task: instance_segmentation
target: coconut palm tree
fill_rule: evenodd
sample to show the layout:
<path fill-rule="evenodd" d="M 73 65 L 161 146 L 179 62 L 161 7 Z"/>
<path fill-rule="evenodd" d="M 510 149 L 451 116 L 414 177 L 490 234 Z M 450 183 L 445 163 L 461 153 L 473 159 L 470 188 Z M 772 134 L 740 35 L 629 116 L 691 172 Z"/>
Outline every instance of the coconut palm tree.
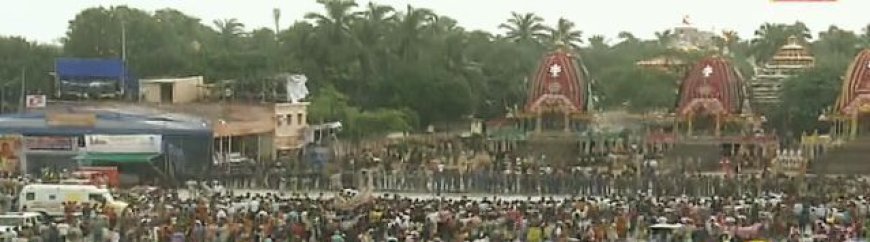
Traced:
<path fill-rule="evenodd" d="M 618 33 L 617 37 L 622 40 L 623 41 L 619 43 L 622 44 L 636 43 L 640 41 L 638 38 L 631 33 L 626 31 L 622 31 Z"/>
<path fill-rule="evenodd" d="M 237 19 L 233 18 L 230 19 L 214 20 L 213 23 L 217 29 L 217 30 L 222 36 L 229 37 L 237 37 L 243 34 L 244 24 L 240 23 Z"/>
<path fill-rule="evenodd" d="M 593 49 L 605 49 L 609 47 L 606 42 L 606 40 L 604 36 L 600 35 L 595 35 L 587 39 L 590 45 Z"/>
<path fill-rule="evenodd" d="M 549 38 L 553 43 L 561 43 L 569 46 L 574 49 L 579 49 L 579 44 L 583 42 L 582 35 L 582 31 L 574 29 L 575 25 L 573 22 L 564 18 L 560 18 L 557 23 L 556 28 L 550 29 L 550 33 Z"/>
<path fill-rule="evenodd" d="M 353 34 L 357 43 L 357 47 L 363 49 L 374 46 L 380 41 L 386 38 L 387 32 L 396 19 L 395 10 L 390 6 L 380 5 L 370 2 L 364 11 L 355 14 L 363 17 L 358 21 L 354 21 L 351 27 Z"/>
<path fill-rule="evenodd" d="M 540 43 L 540 41 L 546 38 L 549 28 L 543 24 L 544 20 L 543 18 L 532 13 L 521 14 L 516 12 L 512 12 L 512 17 L 508 19 L 506 23 L 499 25 L 499 28 L 506 29 L 507 31 L 505 38 L 514 42 L 535 43 Z"/>
<path fill-rule="evenodd" d="M 773 55 L 782 45 L 786 44 L 787 40 L 790 36 L 794 36 L 803 42 L 812 38 L 809 30 L 806 25 L 801 22 L 797 22 L 792 25 L 766 23 L 760 26 L 758 30 L 755 31 L 755 38 L 751 41 L 752 47 L 752 53 L 756 60 L 762 63 L 770 59 Z"/>
<path fill-rule="evenodd" d="M 327 31 L 327 35 L 335 42 L 341 42 L 345 37 L 349 35 L 349 27 L 351 23 L 359 14 L 352 11 L 357 5 L 353 0 L 317 0 L 318 3 L 324 6 L 327 14 L 313 13 L 307 13 L 304 17 L 315 21 L 319 27 Z"/>
<path fill-rule="evenodd" d="M 240 23 L 236 18 L 230 18 L 232 19 L 214 20 L 213 23 L 219 33 L 221 40 L 226 47 L 233 45 L 238 42 L 239 38 L 244 34 L 244 24 Z"/>
<path fill-rule="evenodd" d="M 675 34 L 669 29 L 666 30 L 657 32 L 654 33 L 658 42 L 661 46 L 667 47 L 674 40 L 675 36 Z"/>
<path fill-rule="evenodd" d="M 423 41 L 422 33 L 427 25 L 434 21 L 436 15 L 431 10 L 423 8 L 415 8 L 410 5 L 408 5 L 405 12 L 399 15 L 398 22 L 397 33 L 399 37 L 398 53 L 403 59 L 408 60 L 418 57 L 414 49 L 418 43 Z"/>

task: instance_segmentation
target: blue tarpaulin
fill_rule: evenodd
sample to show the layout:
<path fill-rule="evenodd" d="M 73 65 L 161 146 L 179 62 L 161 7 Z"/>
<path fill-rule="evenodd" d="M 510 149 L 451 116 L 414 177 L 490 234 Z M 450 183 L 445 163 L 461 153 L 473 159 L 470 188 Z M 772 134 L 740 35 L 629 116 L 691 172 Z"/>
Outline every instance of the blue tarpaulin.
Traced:
<path fill-rule="evenodd" d="M 123 61 L 119 59 L 96 59 L 74 58 L 57 58 L 55 65 L 55 71 L 58 79 L 63 81 L 72 82 L 90 82 L 96 80 L 114 80 L 119 82 L 119 86 L 123 86 L 128 94 L 136 95 L 138 92 L 138 81 L 133 77 Z"/>

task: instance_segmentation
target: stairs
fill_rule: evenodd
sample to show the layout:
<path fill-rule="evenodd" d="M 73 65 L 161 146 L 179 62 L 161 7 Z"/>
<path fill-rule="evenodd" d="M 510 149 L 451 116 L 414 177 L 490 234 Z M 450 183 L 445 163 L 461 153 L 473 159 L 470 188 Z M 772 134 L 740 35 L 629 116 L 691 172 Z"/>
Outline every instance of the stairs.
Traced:
<path fill-rule="evenodd" d="M 870 136 L 864 136 L 847 142 L 841 146 L 831 149 L 811 163 L 810 172 L 817 174 L 859 175 L 870 174 Z"/>

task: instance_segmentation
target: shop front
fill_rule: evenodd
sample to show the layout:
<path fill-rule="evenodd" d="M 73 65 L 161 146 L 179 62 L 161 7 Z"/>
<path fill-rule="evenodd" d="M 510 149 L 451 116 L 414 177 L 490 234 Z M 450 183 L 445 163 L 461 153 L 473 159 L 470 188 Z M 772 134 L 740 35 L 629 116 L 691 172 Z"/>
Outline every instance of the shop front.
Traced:
<path fill-rule="evenodd" d="M 145 183 L 154 184 L 158 182 L 172 180 L 174 174 L 172 164 L 165 159 L 162 150 L 162 135 L 84 135 L 84 148 L 74 158 L 79 166 L 116 167 L 120 174 L 120 183 L 125 184 L 136 184 Z"/>
<path fill-rule="evenodd" d="M 78 153 L 79 147 L 79 137 L 69 136 L 22 136 L 23 146 L 23 151 L 26 163 L 23 169 L 26 174 L 37 175 L 44 175 L 51 172 L 60 172 L 64 170 L 71 171 L 76 169 L 77 164 L 74 158 Z"/>

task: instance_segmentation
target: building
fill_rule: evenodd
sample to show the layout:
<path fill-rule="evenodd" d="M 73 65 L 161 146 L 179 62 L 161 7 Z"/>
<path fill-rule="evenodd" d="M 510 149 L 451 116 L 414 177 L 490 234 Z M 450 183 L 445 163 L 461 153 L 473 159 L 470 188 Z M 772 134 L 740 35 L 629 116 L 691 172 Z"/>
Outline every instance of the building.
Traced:
<path fill-rule="evenodd" d="M 691 136 L 697 131 L 705 131 L 709 135 L 719 136 L 724 124 L 733 117 L 751 113 L 745 93 L 743 79 L 738 71 L 734 68 L 729 60 L 721 57 L 708 57 L 694 64 L 681 84 L 676 107 L 677 126 L 684 126 L 686 136 Z"/>
<path fill-rule="evenodd" d="M 0 116 L 0 154 L 5 172 L 33 174 L 38 173 L 44 168 L 63 169 L 71 169 L 83 164 L 119 166 L 122 173 L 136 173 L 142 171 L 160 171 L 163 178 L 201 177 L 205 175 L 211 161 L 212 141 L 212 128 L 208 123 L 201 121 L 177 119 L 161 115 L 138 115 L 115 112 L 78 110 L 71 108 L 67 110 L 52 110 Z"/>
<path fill-rule="evenodd" d="M 828 150 L 811 163 L 812 170 L 817 173 L 829 174 L 860 175 L 870 173 L 870 163 L 866 162 L 867 158 L 870 154 L 870 113 L 870 49 L 864 49 L 854 59 L 843 76 L 841 91 L 833 107 L 832 113 L 820 116 L 820 121 L 830 122 L 831 137 L 835 140 L 836 147 Z M 804 145 L 811 144 L 815 142 L 804 142 Z"/>
<path fill-rule="evenodd" d="M 761 127 L 764 119 L 753 112 L 746 94 L 746 84 L 740 73 L 727 58 L 712 56 L 703 59 L 693 65 L 682 81 L 675 108 L 672 137 L 667 139 L 674 144 L 664 157 L 670 160 L 685 160 L 696 161 L 704 169 L 714 168 L 717 162 L 745 164 L 747 169 L 759 169 L 771 161 L 778 147 L 777 138 L 763 134 Z"/>
<path fill-rule="evenodd" d="M 202 76 L 195 76 L 191 77 L 156 79 L 148 79 L 140 80 L 139 87 L 140 101 L 152 103 L 171 103 L 175 104 L 188 103 L 200 100 L 205 97 L 207 90 Z"/>
<path fill-rule="evenodd" d="M 123 61 L 119 59 L 94 59 L 72 58 L 58 58 L 55 63 L 56 93 L 56 97 L 63 97 L 75 99 L 96 99 L 130 97 L 134 98 L 138 96 L 138 80 L 132 75 Z"/>
<path fill-rule="evenodd" d="M 539 62 L 528 89 L 528 98 L 524 106 L 512 111 L 504 119 L 487 121 L 485 130 L 489 146 L 495 151 L 510 151 L 521 156 L 538 157 L 541 161 L 566 164 L 576 161 L 578 156 L 589 156 L 592 150 L 603 149 L 605 143 L 612 144 L 618 138 L 594 132 L 594 111 L 593 81 L 578 55 L 564 46 L 559 46 L 553 51 L 545 54 Z"/>
<path fill-rule="evenodd" d="M 274 140 L 275 149 L 279 152 L 290 150 L 297 149 L 303 146 L 306 140 L 306 131 L 308 127 L 307 116 L 307 108 L 309 103 L 303 102 L 297 102 L 295 103 L 275 103 L 274 106 L 275 119 Z"/>
<path fill-rule="evenodd" d="M 764 107 L 768 108 L 779 103 L 779 98 L 784 80 L 814 66 L 814 58 L 808 50 L 802 45 L 801 45 L 796 37 L 793 36 L 788 39 L 788 43 L 780 48 L 775 54 L 772 59 L 760 67 L 755 67 L 755 75 L 750 84 L 751 97 L 754 103 L 758 107 Z"/>
<path fill-rule="evenodd" d="M 674 39 L 669 44 L 669 48 L 688 51 L 714 49 L 716 48 L 714 40 L 716 34 L 712 32 L 700 30 L 686 23 L 684 26 L 678 26 L 673 29 Z"/>

